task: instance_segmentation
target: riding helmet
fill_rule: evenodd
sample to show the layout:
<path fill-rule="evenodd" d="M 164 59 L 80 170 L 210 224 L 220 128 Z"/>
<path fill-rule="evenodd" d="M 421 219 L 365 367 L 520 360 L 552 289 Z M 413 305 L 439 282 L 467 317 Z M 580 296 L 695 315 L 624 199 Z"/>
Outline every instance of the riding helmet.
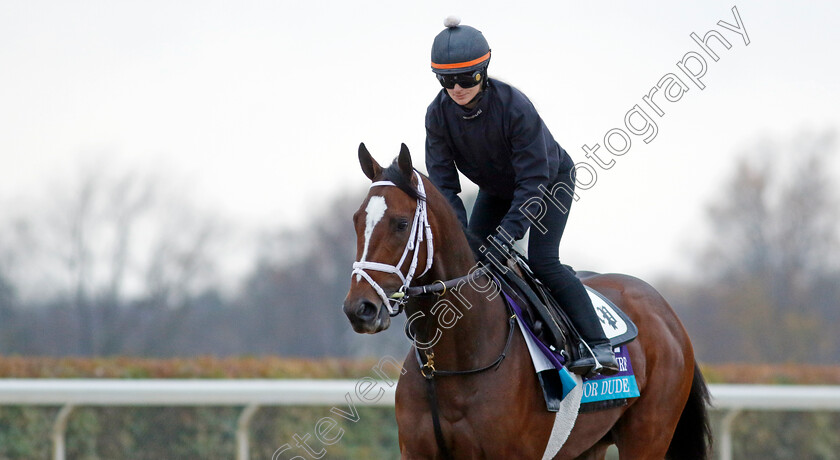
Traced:
<path fill-rule="evenodd" d="M 443 22 L 446 28 L 437 35 L 434 40 L 431 53 L 431 66 L 434 73 L 440 75 L 471 73 L 485 73 L 490 59 L 490 49 L 488 43 L 480 31 L 472 27 L 460 24 L 460 18 L 450 16 Z"/>

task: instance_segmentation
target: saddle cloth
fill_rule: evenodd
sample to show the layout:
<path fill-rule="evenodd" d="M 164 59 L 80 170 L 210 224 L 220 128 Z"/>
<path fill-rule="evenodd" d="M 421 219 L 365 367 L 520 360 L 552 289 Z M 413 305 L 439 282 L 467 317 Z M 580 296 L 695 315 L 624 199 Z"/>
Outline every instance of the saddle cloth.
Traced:
<path fill-rule="evenodd" d="M 584 379 L 567 371 L 564 366 L 567 362 L 578 358 L 578 344 L 581 339 L 566 314 L 530 269 L 524 256 L 514 251 L 508 263 L 509 270 L 502 270 L 497 267 L 493 271 L 500 283 L 505 300 L 516 315 L 519 327 L 524 337 L 543 392 L 547 410 L 555 413 L 554 425 L 544 451 L 543 459 L 551 459 L 558 453 L 570 434 L 579 413 L 605 409 L 625 405 L 628 398 L 640 396 L 625 344 L 635 339 L 638 334 L 638 328 L 625 313 L 606 297 L 592 288 L 585 286 L 605 334 L 617 351 L 616 356 L 621 370 L 617 375 L 607 377 L 601 376 Z"/>
<path fill-rule="evenodd" d="M 621 371 L 617 374 L 609 377 L 601 376 L 585 379 L 570 373 L 562 366 L 562 355 L 540 341 L 523 319 L 521 307 L 505 292 L 505 298 L 517 316 L 519 326 L 525 340 L 540 383 L 548 410 L 555 413 L 554 423 L 542 457 L 545 460 L 553 458 L 560 450 L 568 438 L 576 422 L 577 414 L 626 405 L 627 398 L 640 396 L 633 372 L 626 345 L 621 345 L 616 355 Z M 625 337 L 627 333 L 636 328 L 622 312 L 609 305 L 607 310 L 598 310 L 602 302 L 610 302 L 601 297 L 599 293 L 587 287 L 595 309 L 601 312 L 602 326 L 612 342 L 618 338 Z"/>
<path fill-rule="evenodd" d="M 496 276 L 500 281 L 505 299 L 517 316 L 519 325 L 526 340 L 541 385 L 548 410 L 554 412 L 558 411 L 562 400 L 575 386 L 570 374 L 564 367 L 567 362 L 579 358 L 578 343 L 582 341 L 565 312 L 557 304 L 553 297 L 531 271 L 524 256 L 515 251 L 508 263 L 509 270 L 496 270 Z M 608 379 L 598 376 L 586 380 L 583 402 L 587 411 L 609 408 L 626 402 L 626 398 L 638 396 L 638 391 L 625 345 L 638 336 L 638 329 L 629 317 L 609 299 L 589 286 L 586 286 L 595 314 L 599 319 L 605 335 L 616 350 L 621 372 Z"/>

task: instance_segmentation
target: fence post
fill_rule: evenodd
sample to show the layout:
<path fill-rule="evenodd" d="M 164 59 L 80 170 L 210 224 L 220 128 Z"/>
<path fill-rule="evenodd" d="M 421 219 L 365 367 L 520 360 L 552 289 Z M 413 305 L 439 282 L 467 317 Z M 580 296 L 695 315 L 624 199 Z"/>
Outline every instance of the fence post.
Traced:
<path fill-rule="evenodd" d="M 238 419 L 236 435 L 237 449 L 236 460 L 249 460 L 249 427 L 251 420 L 259 408 L 258 404 L 250 404 L 244 408 Z"/>
<path fill-rule="evenodd" d="M 75 407 L 71 404 L 65 404 L 61 408 L 56 417 L 53 426 L 52 434 L 53 452 L 53 460 L 65 460 L 66 455 L 65 448 L 65 434 L 67 422 L 70 414 Z"/>
<path fill-rule="evenodd" d="M 737 408 L 726 412 L 721 422 L 721 437 L 719 445 L 718 454 L 720 460 L 732 460 L 733 449 L 732 442 L 732 425 L 734 420 L 742 411 L 741 409 Z"/>

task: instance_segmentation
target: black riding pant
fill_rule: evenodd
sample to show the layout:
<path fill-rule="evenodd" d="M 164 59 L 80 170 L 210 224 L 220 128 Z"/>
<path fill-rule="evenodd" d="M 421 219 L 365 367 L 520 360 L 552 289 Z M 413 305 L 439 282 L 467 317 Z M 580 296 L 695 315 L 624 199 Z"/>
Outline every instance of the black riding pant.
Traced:
<path fill-rule="evenodd" d="M 573 177 L 567 172 L 561 172 L 553 184 L 547 188 L 551 196 L 543 195 L 540 202 L 532 202 L 528 207 L 531 223 L 528 244 L 528 258 L 530 267 L 535 274 L 551 292 L 559 304 L 564 309 L 583 338 L 590 344 L 599 344 L 607 341 L 583 284 L 571 271 L 561 264 L 559 257 L 559 244 L 566 225 L 574 191 Z M 498 198 L 480 189 L 469 220 L 469 230 L 483 241 L 488 236 L 497 232 L 497 228 L 511 206 L 511 200 Z M 517 209 L 510 212 L 522 212 Z"/>

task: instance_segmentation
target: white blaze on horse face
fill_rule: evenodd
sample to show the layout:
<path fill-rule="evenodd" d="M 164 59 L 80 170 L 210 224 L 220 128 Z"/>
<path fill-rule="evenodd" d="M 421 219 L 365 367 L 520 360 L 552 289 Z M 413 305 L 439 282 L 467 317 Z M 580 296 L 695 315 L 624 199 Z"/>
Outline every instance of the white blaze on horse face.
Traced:
<path fill-rule="evenodd" d="M 384 197 L 382 196 L 372 196 L 369 201 L 365 209 L 366 215 L 365 221 L 366 225 L 364 234 L 365 240 L 363 252 L 360 262 L 365 261 L 369 246 L 371 236 L 376 225 L 382 218 L 387 208 Z M 356 274 L 356 278 L 357 282 L 361 281 L 361 275 Z"/>

